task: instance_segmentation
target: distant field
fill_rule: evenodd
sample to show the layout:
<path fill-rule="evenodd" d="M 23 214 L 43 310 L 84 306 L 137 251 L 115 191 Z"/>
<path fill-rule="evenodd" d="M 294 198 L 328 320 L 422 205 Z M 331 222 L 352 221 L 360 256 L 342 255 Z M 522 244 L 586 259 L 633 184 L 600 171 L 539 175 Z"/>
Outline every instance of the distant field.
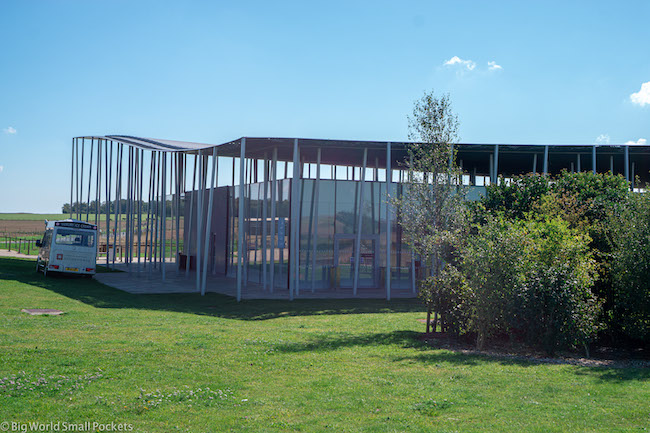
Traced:
<path fill-rule="evenodd" d="M 51 220 L 58 220 L 68 218 L 70 214 L 49 214 L 27 213 L 0 213 L 0 221 L 5 221 L 9 220 L 14 221 L 18 220 L 23 221 L 42 221 L 46 219 Z"/>

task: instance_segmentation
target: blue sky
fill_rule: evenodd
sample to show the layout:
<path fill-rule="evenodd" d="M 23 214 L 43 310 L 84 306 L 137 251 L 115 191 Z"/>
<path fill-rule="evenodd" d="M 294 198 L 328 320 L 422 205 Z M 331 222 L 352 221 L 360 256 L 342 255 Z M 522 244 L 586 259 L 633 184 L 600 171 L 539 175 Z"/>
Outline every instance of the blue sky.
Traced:
<path fill-rule="evenodd" d="M 461 141 L 483 143 L 546 143 L 591 144 L 597 140 L 618 143 L 650 139 L 650 30 L 647 24 L 650 2 L 545 1 L 541 2 L 434 1 L 344 2 L 72 1 L 1 0 L 0 5 L 0 212 L 57 212 L 69 198 L 70 143 L 72 136 L 118 134 L 219 143 L 243 136 L 286 136 L 380 140 L 406 140 L 407 115 L 424 91 L 449 93 L 460 119 Z"/>

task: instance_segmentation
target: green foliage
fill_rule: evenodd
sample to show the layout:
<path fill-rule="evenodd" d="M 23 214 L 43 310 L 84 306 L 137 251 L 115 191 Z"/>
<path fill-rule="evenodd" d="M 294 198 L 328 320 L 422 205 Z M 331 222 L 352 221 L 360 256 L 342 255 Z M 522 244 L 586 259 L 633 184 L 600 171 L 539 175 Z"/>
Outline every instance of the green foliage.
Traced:
<path fill-rule="evenodd" d="M 464 260 L 462 268 L 469 287 L 470 327 L 477 335 L 477 347 L 481 350 L 487 338 L 496 334 L 507 333 L 511 330 L 510 312 L 514 311 L 513 305 L 517 292 L 524 282 L 525 270 L 523 258 L 526 252 L 527 235 L 522 227 L 503 219 L 489 218 L 484 226 L 479 227 L 476 235 L 470 238 L 463 253 Z"/>
<path fill-rule="evenodd" d="M 453 265 L 447 264 L 439 274 L 438 276 L 431 276 L 418 281 L 418 285 L 419 297 L 430 310 L 440 314 L 440 327 L 442 331 L 455 335 L 458 335 L 467 330 L 469 321 L 468 297 L 469 295 L 468 286 L 462 273 Z"/>
<path fill-rule="evenodd" d="M 520 332 L 524 332 L 525 340 L 530 344 L 539 342 L 547 353 L 552 354 L 558 349 L 584 347 L 594 338 L 599 328 L 597 319 L 601 308 L 601 303 L 590 291 L 596 276 L 595 265 L 588 247 L 589 237 L 569 228 L 567 223 L 559 218 L 540 221 L 528 221 L 525 226 L 529 240 L 528 244 L 525 284 L 520 289 L 514 315 L 521 323 Z"/>
<path fill-rule="evenodd" d="M 482 200 L 486 209 L 497 212 L 501 212 L 510 218 L 515 219 L 519 219 L 524 218 L 526 214 L 532 211 L 536 205 L 538 205 L 542 197 L 550 191 L 551 186 L 547 177 L 540 175 L 530 174 L 532 175 L 520 176 L 516 177 L 509 182 L 494 183 L 487 186 L 486 191 L 486 197 Z"/>
<path fill-rule="evenodd" d="M 650 195 L 636 193 L 631 195 L 628 202 L 618 208 L 616 212 L 612 213 L 609 219 L 611 230 L 612 260 L 612 277 L 613 295 L 612 322 L 616 333 L 630 340 L 638 340 L 650 343 Z"/>
<path fill-rule="evenodd" d="M 482 347 L 486 339 L 497 334 L 520 335 L 528 344 L 539 345 L 550 355 L 560 348 L 585 347 L 598 331 L 597 318 L 600 311 L 600 304 L 590 290 L 595 276 L 595 266 L 588 249 L 589 238 L 570 228 L 567 223 L 559 219 L 512 221 L 501 218 L 490 218 L 469 241 L 464 253 L 463 269 L 470 291 L 471 316 L 470 327 L 476 332 L 478 348 Z"/>

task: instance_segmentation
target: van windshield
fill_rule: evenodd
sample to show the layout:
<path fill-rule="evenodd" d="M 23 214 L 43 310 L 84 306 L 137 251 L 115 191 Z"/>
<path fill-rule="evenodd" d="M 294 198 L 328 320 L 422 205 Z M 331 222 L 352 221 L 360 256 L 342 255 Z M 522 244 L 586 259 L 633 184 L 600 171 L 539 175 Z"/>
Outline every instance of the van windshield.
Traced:
<path fill-rule="evenodd" d="M 71 229 L 58 229 L 55 239 L 55 243 L 59 245 L 66 245 L 88 247 L 95 247 L 95 233 L 91 232 Z"/>

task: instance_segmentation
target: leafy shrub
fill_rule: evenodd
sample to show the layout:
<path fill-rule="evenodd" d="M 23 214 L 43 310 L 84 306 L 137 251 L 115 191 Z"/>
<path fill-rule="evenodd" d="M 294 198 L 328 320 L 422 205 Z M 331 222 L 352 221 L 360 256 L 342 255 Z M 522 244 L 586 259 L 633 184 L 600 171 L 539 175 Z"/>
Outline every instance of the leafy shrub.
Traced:
<path fill-rule="evenodd" d="M 650 194 L 632 194 L 628 202 L 620 207 L 610 216 L 612 255 L 612 289 L 613 294 L 612 323 L 616 334 L 630 340 L 650 342 Z"/>
<path fill-rule="evenodd" d="M 512 221 L 506 219 L 490 218 L 484 226 L 478 228 L 477 235 L 470 239 L 464 253 L 463 272 L 469 287 L 471 311 L 470 328 L 477 334 L 477 345 L 480 349 L 488 337 L 499 334 L 521 335 L 528 344 L 539 345 L 550 355 L 560 348 L 586 346 L 598 331 L 597 320 L 600 309 L 600 303 L 590 290 L 596 275 L 594 262 L 588 250 L 589 238 L 568 227 L 567 223 L 559 219 Z"/>

